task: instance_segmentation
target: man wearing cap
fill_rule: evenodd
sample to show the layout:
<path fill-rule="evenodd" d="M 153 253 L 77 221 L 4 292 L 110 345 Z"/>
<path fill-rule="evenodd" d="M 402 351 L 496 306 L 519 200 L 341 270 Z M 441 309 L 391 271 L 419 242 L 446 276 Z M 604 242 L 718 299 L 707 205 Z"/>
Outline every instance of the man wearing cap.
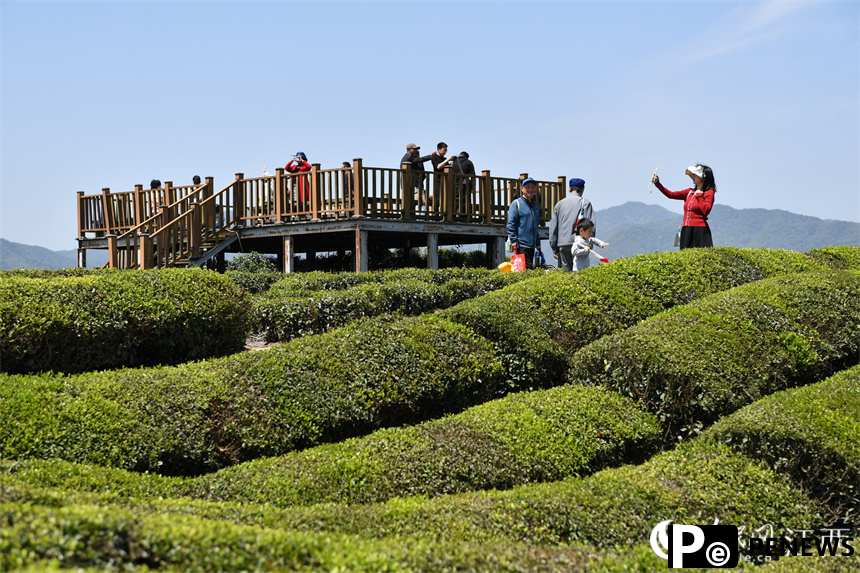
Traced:
<path fill-rule="evenodd" d="M 567 196 L 556 204 L 550 224 L 549 236 L 550 244 L 554 257 L 559 260 L 562 269 L 569 272 L 573 270 L 573 257 L 571 253 L 571 248 L 574 242 L 576 234 L 575 229 L 577 220 L 584 218 L 594 221 L 593 209 L 589 200 L 582 197 L 585 186 L 585 181 L 578 178 L 570 178 L 569 183 L 569 191 Z"/>
<path fill-rule="evenodd" d="M 431 160 L 434 155 L 420 156 L 420 147 L 413 143 L 409 143 L 406 147 L 407 151 L 401 161 L 401 169 L 407 165 L 411 166 L 413 173 L 413 186 L 417 195 L 416 199 L 419 203 L 419 207 L 426 203 L 426 195 L 423 189 L 424 171 L 423 163 Z"/>
<path fill-rule="evenodd" d="M 509 210 L 507 224 L 507 231 L 513 254 L 525 254 L 527 270 L 533 268 L 533 261 L 536 250 L 540 251 L 539 225 L 540 207 L 535 200 L 535 196 L 537 189 L 537 182 L 530 177 L 522 181 L 522 195 L 511 203 Z"/>

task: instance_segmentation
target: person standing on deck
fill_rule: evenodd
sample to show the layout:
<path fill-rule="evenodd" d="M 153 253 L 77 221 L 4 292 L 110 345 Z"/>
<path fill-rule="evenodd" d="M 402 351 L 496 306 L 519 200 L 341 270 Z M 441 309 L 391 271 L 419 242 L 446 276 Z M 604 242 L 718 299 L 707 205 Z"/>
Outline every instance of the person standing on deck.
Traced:
<path fill-rule="evenodd" d="M 292 173 L 305 173 L 311 171 L 312 167 L 308 162 L 306 154 L 300 151 L 291 157 L 291 161 L 286 164 L 285 171 Z M 309 199 L 310 191 L 310 183 L 308 175 L 304 175 L 298 178 L 299 195 L 299 201 L 302 203 Z"/>
<path fill-rule="evenodd" d="M 409 143 L 406 147 L 407 151 L 401 160 L 401 168 L 409 164 L 413 172 L 413 187 L 415 190 L 415 200 L 419 208 L 423 205 L 426 205 L 427 198 L 426 193 L 423 188 L 424 176 L 424 168 L 423 163 L 431 160 L 434 155 L 420 156 L 420 147 L 414 143 Z"/>

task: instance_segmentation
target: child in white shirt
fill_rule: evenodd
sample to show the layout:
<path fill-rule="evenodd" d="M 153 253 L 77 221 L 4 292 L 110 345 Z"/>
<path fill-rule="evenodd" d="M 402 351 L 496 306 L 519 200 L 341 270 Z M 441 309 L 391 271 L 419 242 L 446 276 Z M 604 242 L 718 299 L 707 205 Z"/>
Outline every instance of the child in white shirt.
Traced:
<path fill-rule="evenodd" d="M 594 244 L 602 248 L 609 245 L 609 242 L 604 242 L 592 236 L 594 224 L 589 218 L 581 218 L 576 225 L 576 236 L 571 249 L 571 253 L 573 257 L 573 271 L 581 270 L 590 266 L 590 252 Z"/>

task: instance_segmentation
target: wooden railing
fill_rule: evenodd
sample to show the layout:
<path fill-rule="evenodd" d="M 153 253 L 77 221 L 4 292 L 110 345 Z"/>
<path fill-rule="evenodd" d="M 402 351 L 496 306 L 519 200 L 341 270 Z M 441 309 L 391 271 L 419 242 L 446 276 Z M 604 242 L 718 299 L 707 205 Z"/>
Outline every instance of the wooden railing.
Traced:
<path fill-rule="evenodd" d="M 200 240 L 211 240 L 217 230 L 216 223 L 220 209 L 215 207 L 219 197 L 212 194 L 213 178 L 207 178 L 205 183 L 198 186 L 172 188 L 168 182 L 164 188 L 141 193 L 139 188 L 135 192 L 135 197 L 143 199 L 137 202 L 141 213 L 152 215 L 119 235 L 112 233 L 107 234 L 109 257 L 108 266 L 123 268 L 148 268 L 154 265 L 151 256 L 160 254 L 152 249 L 153 237 L 166 236 L 160 230 L 173 226 L 173 220 L 184 221 L 189 218 L 192 211 L 203 205 L 200 212 L 202 229 Z M 168 204 L 162 204 L 157 209 L 151 206 L 164 197 L 173 197 L 174 201 Z M 226 189 L 217 194 L 223 194 Z M 157 259 L 154 264 L 158 266 Z"/>
<path fill-rule="evenodd" d="M 204 244 L 212 244 L 227 234 L 226 227 L 266 225 L 281 222 L 333 219 L 354 216 L 374 218 L 505 224 L 510 203 L 519 196 L 521 181 L 527 177 L 525 173 L 516 178 L 493 177 L 488 170 L 476 175 L 456 174 L 449 168 L 444 172 L 413 172 L 408 166 L 401 169 L 366 167 L 356 158 L 352 167 L 324 170 L 316 163 L 308 173 L 289 173 L 279 168 L 274 175 L 250 178 L 239 172 L 229 185 L 214 194 L 212 177 L 200 186 L 174 187 L 168 182 L 162 189 L 144 191 L 140 185 L 133 192 L 113 193 L 104 188 L 101 194 L 88 196 L 78 192 L 79 237 L 91 233 L 108 238 L 109 265 L 124 268 L 144 268 L 170 266 L 200 254 Z M 537 197 L 542 207 L 541 224 L 546 225 L 555 204 L 564 196 L 565 178 L 559 176 L 558 181 L 538 181 Z"/>
<path fill-rule="evenodd" d="M 175 187 L 167 181 L 162 188 L 145 190 L 141 185 L 136 185 L 134 191 L 111 193 L 109 188 L 102 189 L 101 194 L 85 195 L 83 191 L 78 191 L 78 237 L 86 237 L 86 233 L 93 233 L 97 235 L 122 234 L 134 228 L 161 211 L 161 207 L 165 205 L 170 206 L 171 218 L 185 211 L 192 201 L 201 201 L 212 193 L 212 178 L 207 178 L 205 184 Z"/>

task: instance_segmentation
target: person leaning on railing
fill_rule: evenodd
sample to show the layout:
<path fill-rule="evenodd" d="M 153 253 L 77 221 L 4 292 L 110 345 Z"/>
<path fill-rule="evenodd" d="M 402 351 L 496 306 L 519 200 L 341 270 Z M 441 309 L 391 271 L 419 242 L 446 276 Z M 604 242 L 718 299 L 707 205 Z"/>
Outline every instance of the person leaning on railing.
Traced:
<path fill-rule="evenodd" d="M 465 151 L 461 151 L 455 159 L 453 165 L 453 170 L 455 174 L 468 175 L 474 176 L 476 173 L 474 165 L 469 158 L 469 154 Z M 472 184 L 470 180 L 464 177 L 460 185 L 457 190 L 459 192 L 455 198 L 455 204 L 460 206 L 464 197 L 468 197 L 472 188 Z"/>
<path fill-rule="evenodd" d="M 406 165 L 410 166 L 413 172 L 413 187 L 417 196 L 415 200 L 419 202 L 419 207 L 426 203 L 426 196 L 423 190 L 424 170 L 423 163 L 431 160 L 434 155 L 420 156 L 420 147 L 413 143 L 409 143 L 406 147 L 407 151 L 401 160 L 401 169 Z"/>
<path fill-rule="evenodd" d="M 438 198 L 442 187 L 442 177 L 447 166 L 452 166 L 456 156 L 446 156 L 448 149 L 447 143 L 443 142 L 439 142 L 437 145 L 437 150 L 431 156 L 431 162 L 433 166 L 434 173 L 436 174 L 434 188 L 434 192 Z"/>

